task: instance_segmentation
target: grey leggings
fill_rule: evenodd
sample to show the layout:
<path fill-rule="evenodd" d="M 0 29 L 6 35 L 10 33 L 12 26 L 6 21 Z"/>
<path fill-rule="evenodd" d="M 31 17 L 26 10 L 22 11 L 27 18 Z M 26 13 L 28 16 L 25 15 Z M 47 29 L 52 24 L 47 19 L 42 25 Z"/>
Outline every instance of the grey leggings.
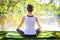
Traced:
<path fill-rule="evenodd" d="M 23 30 L 17 29 L 17 31 L 21 36 L 26 37 L 36 37 L 36 34 L 37 34 L 37 36 L 40 32 L 39 27 L 36 31 L 36 32 L 37 33 L 33 35 L 27 35 L 23 33 L 25 32 L 21 31 Z"/>

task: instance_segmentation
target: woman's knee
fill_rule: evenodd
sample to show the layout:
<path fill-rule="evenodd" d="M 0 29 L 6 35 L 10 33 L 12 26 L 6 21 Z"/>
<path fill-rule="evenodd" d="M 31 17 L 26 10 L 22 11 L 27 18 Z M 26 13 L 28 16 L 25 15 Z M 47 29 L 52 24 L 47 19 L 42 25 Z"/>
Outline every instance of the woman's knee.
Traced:
<path fill-rule="evenodd" d="M 17 31 L 21 31 L 18 29 L 17 27 Z"/>
<path fill-rule="evenodd" d="M 36 33 L 39 34 L 40 33 L 40 29 L 38 29 L 40 28 L 36 29 Z"/>

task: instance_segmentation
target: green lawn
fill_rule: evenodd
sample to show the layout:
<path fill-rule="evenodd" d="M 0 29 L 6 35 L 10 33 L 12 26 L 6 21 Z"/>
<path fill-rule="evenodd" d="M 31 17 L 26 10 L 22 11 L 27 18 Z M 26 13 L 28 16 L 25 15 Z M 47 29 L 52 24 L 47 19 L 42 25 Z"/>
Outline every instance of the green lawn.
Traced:
<path fill-rule="evenodd" d="M 1 30 L 0 35 L 0 39 L 5 39 L 3 40 L 7 39 L 5 40 L 9 39 L 7 40 L 12 39 L 26 39 L 24 40 L 29 39 L 34 39 L 36 38 L 26 38 L 21 36 L 18 32 L 14 31 L 10 31 L 2 32 Z M 47 39 L 54 38 L 60 38 L 59 34 L 60 32 L 53 32 L 55 31 L 51 32 L 47 31 L 42 31 L 42 33 L 41 31 L 39 35 L 37 35 L 36 39 L 44 39 L 47 38 Z"/>

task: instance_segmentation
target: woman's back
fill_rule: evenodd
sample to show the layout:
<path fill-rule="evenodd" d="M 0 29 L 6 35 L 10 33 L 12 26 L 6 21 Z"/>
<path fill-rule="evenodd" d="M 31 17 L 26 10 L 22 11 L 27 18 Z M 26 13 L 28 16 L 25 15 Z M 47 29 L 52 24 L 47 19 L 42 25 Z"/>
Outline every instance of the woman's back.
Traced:
<path fill-rule="evenodd" d="M 33 34 L 31 35 L 36 34 L 35 28 L 35 24 L 36 18 L 35 16 L 31 16 L 27 15 L 26 17 L 25 15 L 25 26 L 26 24 L 24 34 L 30 35 Z"/>

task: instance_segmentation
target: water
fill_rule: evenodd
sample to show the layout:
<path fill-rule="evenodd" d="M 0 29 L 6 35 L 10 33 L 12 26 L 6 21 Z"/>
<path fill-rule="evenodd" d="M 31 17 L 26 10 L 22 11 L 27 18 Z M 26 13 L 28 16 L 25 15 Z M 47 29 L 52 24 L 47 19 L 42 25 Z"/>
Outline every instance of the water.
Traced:
<path fill-rule="evenodd" d="M 41 16 L 40 18 L 40 22 L 39 22 L 41 26 L 41 30 L 52 31 L 60 31 L 60 27 L 58 25 L 57 19 L 55 17 L 51 17 Z M 5 24 L 4 24 L 6 32 L 7 31 L 16 31 L 16 30 L 18 26 L 19 25 L 13 25 L 13 21 L 11 21 L 9 22 Z M 35 25 L 35 29 L 39 28 L 38 27 L 38 25 Z M 1 32 L 1 27 L 3 26 L 0 26 L 0 30 Z M 24 28 L 20 28 L 23 30 L 24 30 Z M 22 27 L 23 27 L 23 26 L 22 25 Z"/>
<path fill-rule="evenodd" d="M 1 24 L 0 27 L 0 32 L 2 29 L 1 28 Z"/>

